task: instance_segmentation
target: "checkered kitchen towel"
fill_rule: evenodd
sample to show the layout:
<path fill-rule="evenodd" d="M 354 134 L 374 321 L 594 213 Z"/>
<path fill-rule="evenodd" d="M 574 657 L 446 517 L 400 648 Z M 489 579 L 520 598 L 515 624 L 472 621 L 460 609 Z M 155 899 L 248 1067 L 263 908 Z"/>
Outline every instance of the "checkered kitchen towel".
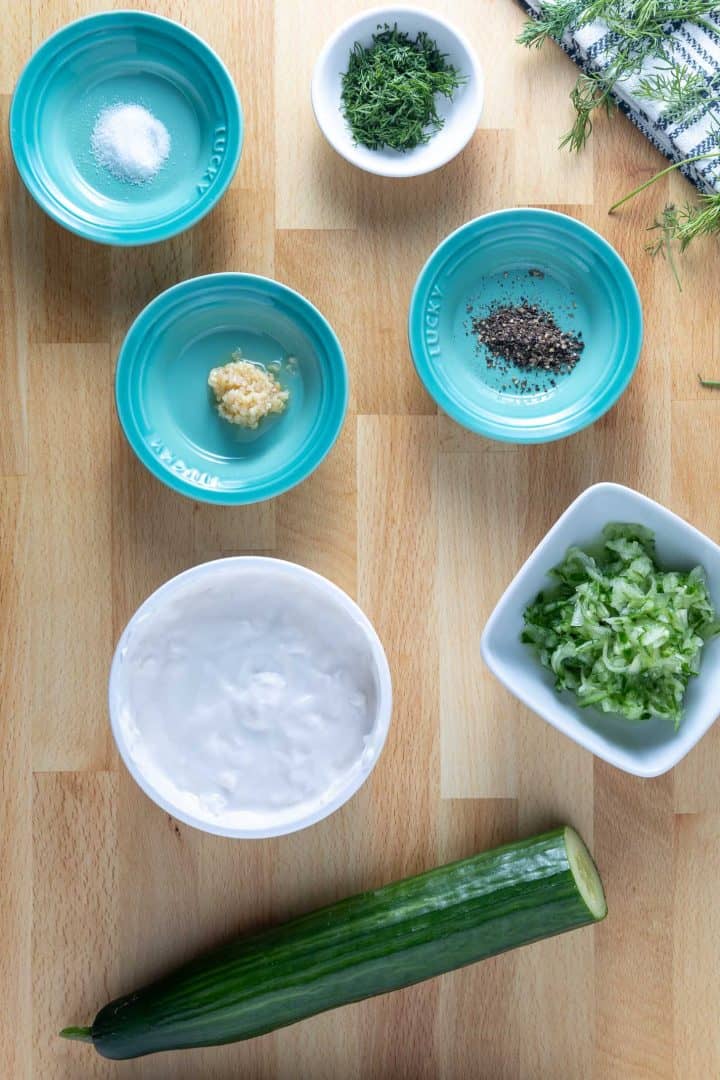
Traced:
<path fill-rule="evenodd" d="M 704 18 L 705 23 L 718 28 L 715 32 L 707 28 L 685 23 L 669 27 L 671 40 L 667 51 L 672 60 L 689 71 L 701 73 L 706 80 L 708 101 L 696 107 L 681 117 L 669 117 L 664 114 L 662 103 L 638 99 L 633 91 L 638 79 L 660 69 L 667 69 L 667 62 L 647 62 L 640 75 L 616 82 L 613 95 L 619 106 L 642 132 L 670 159 L 676 161 L 712 150 L 718 144 L 720 125 L 720 102 L 713 103 L 713 98 L 720 98 L 720 5 L 717 11 Z M 610 32 L 602 21 L 596 21 L 566 35 L 561 44 L 575 62 L 585 71 L 602 71 L 612 58 L 619 39 L 617 34 Z M 720 192 L 720 153 L 717 158 L 710 158 L 687 166 L 681 169 L 702 192 Z M 542 0 L 519 0 L 531 14 L 536 14 L 545 5 Z"/>

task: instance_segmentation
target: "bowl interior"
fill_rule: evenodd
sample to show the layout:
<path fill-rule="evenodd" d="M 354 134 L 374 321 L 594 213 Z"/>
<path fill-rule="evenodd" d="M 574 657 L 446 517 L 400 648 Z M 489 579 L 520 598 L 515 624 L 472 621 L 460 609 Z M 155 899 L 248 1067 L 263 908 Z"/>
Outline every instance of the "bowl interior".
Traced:
<path fill-rule="evenodd" d="M 465 225 L 440 245 L 419 275 L 410 311 L 410 342 L 414 360 L 427 389 L 452 417 L 472 430 L 494 438 L 520 442 L 543 441 L 567 435 L 594 421 L 615 402 L 631 377 L 638 358 L 642 333 L 640 302 L 631 275 L 615 251 L 593 231 L 573 219 L 549 211 L 517 210 L 488 215 Z M 524 301 L 549 309 L 562 329 L 581 335 L 585 345 L 575 369 L 568 375 L 530 374 L 501 362 L 489 367 L 487 349 L 479 345 L 471 324 L 498 306 Z"/>
<path fill-rule="evenodd" d="M 329 581 L 305 568 L 267 557 L 246 556 L 204 563 L 168 581 L 142 604 L 124 630 L 115 653 L 110 676 L 109 701 L 113 733 L 125 764 L 142 789 L 159 805 L 188 824 L 216 834 L 246 838 L 283 835 L 319 821 L 348 800 L 368 777 L 383 748 L 391 716 L 390 674 L 383 648 L 371 624 L 353 601 Z M 312 766 L 292 792 L 286 789 L 288 761 L 294 750 L 285 737 L 291 733 L 300 757 L 312 752 L 333 762 L 328 777 L 315 776 Z M 207 702 L 202 700 L 202 682 L 223 686 L 224 706 L 216 712 L 216 727 L 205 742 L 203 762 L 187 762 L 186 747 L 204 739 Z M 277 698 L 272 722 L 268 722 L 268 678 L 304 689 L 300 699 Z M 158 735 L 155 711 L 166 706 L 173 718 L 173 728 Z M 364 702 L 364 720 L 357 730 L 347 726 L 347 710 L 358 710 L 358 694 Z M 191 668 L 180 659 L 186 650 L 197 659 Z M 334 692 L 324 700 L 318 689 L 328 683 Z M 167 641 L 173 643 L 163 663 L 157 662 Z M 247 775 L 249 750 L 255 755 L 254 772 Z M 316 666 L 307 679 L 308 656 Z M 227 790 L 222 774 L 233 772 Z M 298 650 L 297 632 L 302 634 L 303 648 Z M 345 712 L 337 698 L 346 697 Z M 223 797 L 226 790 L 241 797 Z M 215 647 L 221 637 L 224 649 Z"/>
<path fill-rule="evenodd" d="M 332 445 L 344 419 L 347 391 L 346 373 L 341 349 L 330 327 L 308 301 L 276 282 L 248 275 L 224 274 L 189 280 L 157 297 L 141 314 L 129 332 L 120 354 L 116 379 L 117 401 L 121 422 L 133 448 L 147 467 L 171 486 L 199 500 L 234 503 L 254 501 L 274 495 L 298 482 L 319 463 Z M 278 365 L 277 379 L 291 393 L 285 412 L 265 418 L 254 431 L 230 424 L 219 416 L 207 381 L 211 368 L 227 363 L 238 348 L 246 360 Z"/>
<path fill-rule="evenodd" d="M 664 568 L 688 570 L 699 564 L 705 569 L 715 609 L 720 611 L 720 547 L 662 506 L 631 489 L 613 484 L 599 484 L 587 490 L 563 515 L 526 562 L 497 605 L 487 625 L 483 640 L 483 654 L 489 666 L 507 687 L 536 712 L 597 755 L 630 772 L 650 776 L 666 771 L 684 756 L 715 720 L 720 699 L 720 638 L 708 642 L 703 649 L 700 675 L 690 680 L 685 702 L 685 716 L 677 733 L 669 722 L 658 718 L 635 724 L 591 708 L 581 710 L 569 692 L 557 693 L 551 673 L 541 666 L 531 648 L 520 641 L 524 610 L 542 589 L 553 586 L 547 572 L 562 560 L 569 545 L 591 546 L 597 543 L 604 525 L 612 521 L 644 524 L 655 532 L 658 563 Z"/>
<path fill-rule="evenodd" d="M 482 76 L 478 61 L 467 41 L 445 22 L 424 11 L 411 8 L 393 7 L 366 12 L 346 25 L 330 40 L 318 59 L 313 76 L 312 91 L 313 106 L 318 123 L 331 145 L 345 158 L 366 171 L 394 177 L 413 176 L 435 169 L 455 156 L 474 134 L 479 122 L 483 98 Z M 444 119 L 444 126 L 426 143 L 404 153 L 387 148 L 377 150 L 355 145 L 342 112 L 341 99 L 341 83 L 354 43 L 371 46 L 373 33 L 386 23 L 415 37 L 419 31 L 426 31 L 452 63 L 467 79 L 455 92 L 451 101 L 438 94 L 436 100 L 438 114 Z"/>
<path fill-rule="evenodd" d="M 119 12 L 91 17 L 70 25 L 44 43 L 32 58 L 17 85 L 11 116 L 12 142 L 18 166 L 33 195 L 48 212 L 66 226 L 93 239 L 124 243 L 164 238 L 202 216 L 222 192 L 235 171 L 242 141 L 242 122 L 238 99 L 229 76 L 213 52 L 199 39 L 178 24 L 143 13 Z M 91 149 L 91 135 L 98 116 L 104 108 L 123 103 L 141 104 L 166 126 L 171 140 L 169 156 L 156 176 L 142 184 L 122 181 L 96 162 Z"/>

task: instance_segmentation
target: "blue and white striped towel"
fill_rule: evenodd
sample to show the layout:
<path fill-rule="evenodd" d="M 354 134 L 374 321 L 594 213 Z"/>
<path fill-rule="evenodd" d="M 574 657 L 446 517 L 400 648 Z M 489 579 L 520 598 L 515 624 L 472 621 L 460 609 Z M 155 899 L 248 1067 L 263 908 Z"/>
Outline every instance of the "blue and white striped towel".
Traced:
<path fill-rule="evenodd" d="M 690 23 L 682 23 L 669 28 L 668 57 L 686 70 L 702 74 L 706 81 L 708 100 L 681 117 L 668 118 L 664 113 L 662 103 L 639 99 L 634 92 L 639 79 L 667 66 L 667 62 L 647 61 L 639 75 L 615 83 L 613 94 L 619 106 L 658 149 L 675 162 L 711 150 L 718 145 L 718 131 L 720 127 L 720 102 L 713 103 L 713 99 L 720 97 L 720 8 L 712 14 L 703 19 L 717 31 Z M 608 66 L 620 39 L 600 20 L 565 35 L 561 45 L 575 62 L 585 71 L 602 71 Z M 683 167 L 682 171 L 703 192 L 720 192 L 720 152 L 717 156 Z M 543 0 L 519 0 L 531 14 L 537 14 L 544 5 Z"/>

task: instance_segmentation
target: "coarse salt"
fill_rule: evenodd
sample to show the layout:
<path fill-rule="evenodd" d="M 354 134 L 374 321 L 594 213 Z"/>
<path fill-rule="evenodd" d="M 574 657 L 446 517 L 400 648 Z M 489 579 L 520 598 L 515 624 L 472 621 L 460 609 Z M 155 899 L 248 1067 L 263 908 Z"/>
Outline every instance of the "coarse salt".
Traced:
<path fill-rule="evenodd" d="M 91 148 L 97 164 L 106 169 L 116 178 L 125 182 L 140 184 L 153 179 L 164 164 L 170 152 L 171 140 L 166 126 L 141 105 L 129 103 L 118 103 L 102 110 L 97 117 L 91 136 Z"/>

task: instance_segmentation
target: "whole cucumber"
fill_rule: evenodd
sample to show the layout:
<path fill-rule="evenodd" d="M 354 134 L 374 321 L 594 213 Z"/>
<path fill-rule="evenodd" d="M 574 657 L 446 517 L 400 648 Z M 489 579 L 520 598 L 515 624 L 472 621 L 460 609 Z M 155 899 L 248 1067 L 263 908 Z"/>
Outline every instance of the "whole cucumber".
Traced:
<path fill-rule="evenodd" d="M 104 1006 L 90 1028 L 67 1028 L 60 1034 L 92 1043 L 107 1058 L 129 1058 L 165 1050 L 214 1045 L 250 1038 L 338 1006 L 403 987 L 515 947 L 603 919 L 607 911 L 602 885 L 588 850 L 574 829 L 564 827 L 355 896 L 261 933 L 237 941 L 184 966 L 170 976 Z"/>

